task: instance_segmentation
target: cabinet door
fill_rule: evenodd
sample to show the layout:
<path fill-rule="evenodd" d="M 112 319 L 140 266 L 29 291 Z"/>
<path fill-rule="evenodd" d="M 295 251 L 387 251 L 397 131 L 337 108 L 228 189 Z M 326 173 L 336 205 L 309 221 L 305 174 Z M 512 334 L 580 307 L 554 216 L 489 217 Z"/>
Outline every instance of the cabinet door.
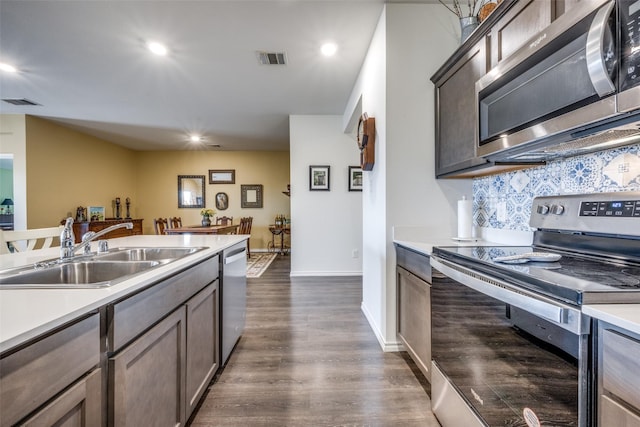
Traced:
<path fill-rule="evenodd" d="M 431 350 L 431 320 L 430 297 L 430 285 L 401 267 L 397 267 L 397 324 L 398 334 L 405 348 L 424 375 L 430 382 Z"/>
<path fill-rule="evenodd" d="M 93 314 L 85 318 L 63 328 L 19 350 L 0 359 L 0 427 L 12 425 L 53 398 L 95 368 L 100 362 L 100 314 Z"/>
<path fill-rule="evenodd" d="M 185 422 L 185 348 L 186 317 L 184 305 L 161 321 L 151 329 L 117 354 L 109 359 L 109 426 L 182 426 Z"/>
<path fill-rule="evenodd" d="M 491 29 L 490 35 L 491 43 L 491 68 L 497 65 L 521 47 L 522 47 L 527 40 L 548 26 L 555 17 L 556 1 L 544 0 L 521 0 L 500 19 Z"/>
<path fill-rule="evenodd" d="M 187 311 L 187 360 L 186 376 L 187 420 L 190 416 L 214 375 L 219 365 L 218 336 L 218 291 L 218 280 L 208 286 L 188 301 L 186 305 Z"/>
<path fill-rule="evenodd" d="M 102 405 L 101 394 L 101 370 L 97 369 L 86 377 L 80 380 L 73 386 L 27 420 L 22 425 L 26 427 L 48 426 L 67 427 L 90 427 L 102 425 L 102 420 L 101 411 Z"/>
<path fill-rule="evenodd" d="M 484 159 L 476 158 L 476 125 L 475 82 L 487 72 L 485 39 L 474 47 L 437 83 L 436 92 L 437 111 L 436 146 L 436 175 L 440 177 L 453 172 L 459 171 L 486 163 Z"/>

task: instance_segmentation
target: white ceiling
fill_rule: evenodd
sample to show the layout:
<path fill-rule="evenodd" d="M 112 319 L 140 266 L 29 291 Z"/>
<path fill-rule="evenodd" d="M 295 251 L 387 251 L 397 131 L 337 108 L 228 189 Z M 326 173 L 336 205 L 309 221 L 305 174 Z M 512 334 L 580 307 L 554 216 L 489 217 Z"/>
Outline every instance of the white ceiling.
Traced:
<path fill-rule="evenodd" d="M 115 143 L 138 150 L 193 149 L 186 136 L 192 132 L 204 135 L 206 144 L 221 144 L 221 150 L 289 150 L 288 115 L 293 114 L 343 114 L 350 94 L 383 7 L 384 0 L 268 0 L 256 1 L 234 0 L 152 0 L 135 1 L 113 0 L 46 0 L 40 1 L 0 0 L 0 61 L 15 65 L 20 70 L 17 74 L 0 73 L 0 98 L 27 98 L 41 106 L 16 106 L 0 101 L 0 113 L 30 114 L 54 120 Z M 285 51 L 289 62 L 284 66 L 259 65 L 256 51 Z M 146 49 L 145 42 L 152 39 L 164 42 L 171 52 L 165 57 L 152 56 Z M 319 56 L 319 46 L 327 40 L 339 44 L 337 55 L 329 58 Z"/>

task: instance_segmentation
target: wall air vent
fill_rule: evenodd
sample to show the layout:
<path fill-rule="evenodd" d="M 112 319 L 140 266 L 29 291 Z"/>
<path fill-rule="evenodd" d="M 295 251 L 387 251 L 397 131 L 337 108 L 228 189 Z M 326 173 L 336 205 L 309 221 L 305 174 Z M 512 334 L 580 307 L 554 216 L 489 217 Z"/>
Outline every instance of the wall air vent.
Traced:
<path fill-rule="evenodd" d="M 286 65 L 286 53 L 282 52 L 270 52 L 258 51 L 257 54 L 260 64 L 265 65 Z"/>
<path fill-rule="evenodd" d="M 1 100 L 10 104 L 21 106 L 37 106 L 42 105 L 24 98 L 20 99 L 3 99 Z"/>

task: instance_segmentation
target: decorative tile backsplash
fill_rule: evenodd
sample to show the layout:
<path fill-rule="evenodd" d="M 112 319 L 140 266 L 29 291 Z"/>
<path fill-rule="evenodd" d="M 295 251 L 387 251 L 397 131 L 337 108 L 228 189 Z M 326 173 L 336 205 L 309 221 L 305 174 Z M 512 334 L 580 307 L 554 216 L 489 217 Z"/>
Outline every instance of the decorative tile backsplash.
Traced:
<path fill-rule="evenodd" d="M 474 203 L 473 207 L 474 225 L 499 229 L 530 231 L 528 224 L 533 197 L 539 196 L 617 191 L 640 191 L 640 144 L 628 146 L 550 162 L 544 166 L 474 179 L 473 184 Z"/>

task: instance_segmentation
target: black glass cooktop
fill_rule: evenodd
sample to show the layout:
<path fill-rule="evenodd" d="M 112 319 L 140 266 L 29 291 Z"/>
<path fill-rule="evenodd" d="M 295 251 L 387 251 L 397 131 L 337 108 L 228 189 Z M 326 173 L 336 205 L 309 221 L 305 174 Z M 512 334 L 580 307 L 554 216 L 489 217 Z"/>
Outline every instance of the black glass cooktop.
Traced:
<path fill-rule="evenodd" d="M 434 248 L 434 255 L 517 284 L 527 288 L 574 304 L 595 303 L 640 303 L 640 265 L 621 261 L 585 258 L 572 254 L 526 246 L 522 247 L 496 246 L 494 247 L 442 247 Z M 524 254 L 530 252 L 543 252 L 559 254 L 561 258 L 555 262 L 530 262 L 519 264 L 508 264 L 493 260 L 498 257 Z"/>

